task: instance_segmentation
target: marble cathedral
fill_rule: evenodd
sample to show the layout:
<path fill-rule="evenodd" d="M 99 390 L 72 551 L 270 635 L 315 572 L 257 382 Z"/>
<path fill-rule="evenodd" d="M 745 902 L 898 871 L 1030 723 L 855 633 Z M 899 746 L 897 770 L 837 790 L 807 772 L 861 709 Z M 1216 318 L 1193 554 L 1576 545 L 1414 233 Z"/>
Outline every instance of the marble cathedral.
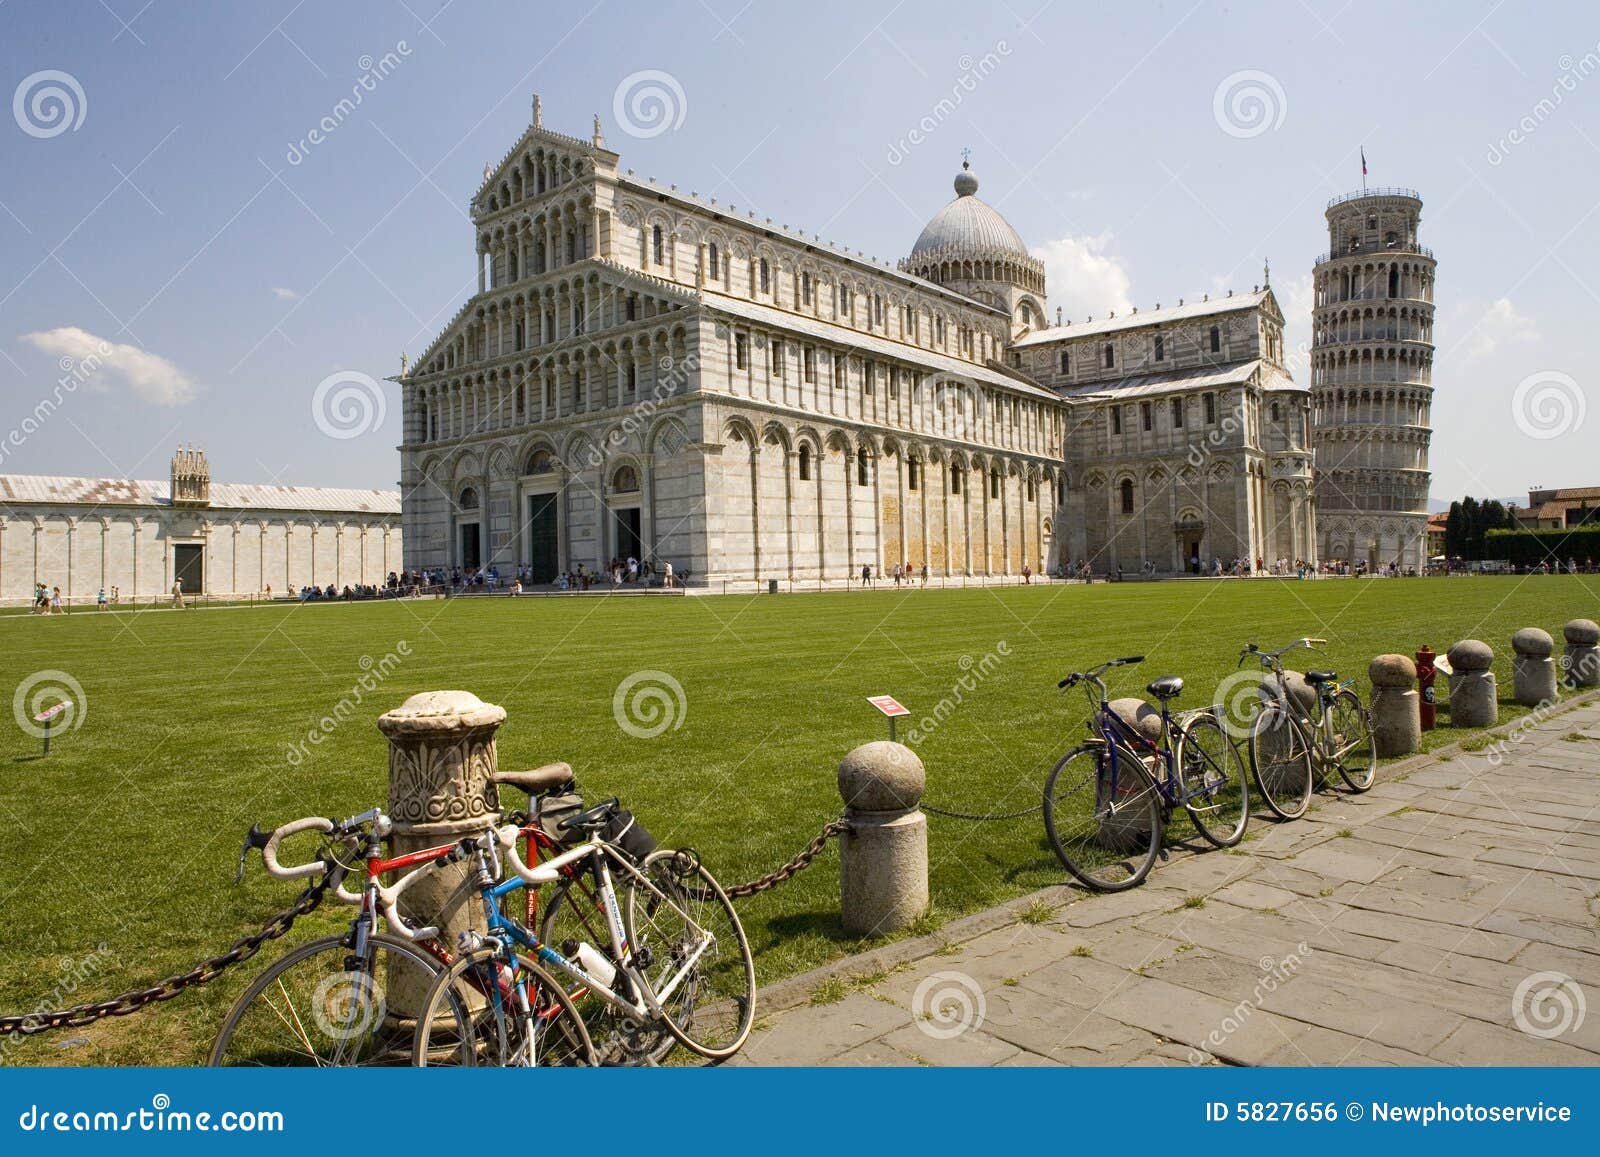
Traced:
<path fill-rule="evenodd" d="M 1284 368 L 1283 317 L 1271 287 L 1092 321 L 1050 324 L 1044 268 L 1004 218 L 978 196 L 979 179 L 966 165 L 905 258 L 890 267 L 735 206 L 632 175 L 595 129 L 587 140 L 546 129 L 535 97 L 533 120 L 472 197 L 479 288 L 420 357 L 403 367 L 402 522 L 407 566 L 530 567 L 535 580 L 629 556 L 670 563 L 691 587 L 779 580 L 845 582 L 867 566 L 884 575 L 900 564 L 936 575 L 1004 575 L 1071 565 L 1173 572 L 1237 560 L 1316 559 L 1310 395 Z"/>

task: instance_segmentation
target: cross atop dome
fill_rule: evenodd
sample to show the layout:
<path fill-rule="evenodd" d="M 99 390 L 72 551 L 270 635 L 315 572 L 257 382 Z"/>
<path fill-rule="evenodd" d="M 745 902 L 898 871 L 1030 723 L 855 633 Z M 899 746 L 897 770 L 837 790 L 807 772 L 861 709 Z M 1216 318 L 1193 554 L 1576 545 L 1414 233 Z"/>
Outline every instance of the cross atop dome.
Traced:
<path fill-rule="evenodd" d="M 963 159 L 961 172 L 957 174 L 954 183 L 954 187 L 958 197 L 974 196 L 978 187 L 978 179 L 971 171 L 970 162 L 971 148 L 962 148 L 961 153 Z"/>

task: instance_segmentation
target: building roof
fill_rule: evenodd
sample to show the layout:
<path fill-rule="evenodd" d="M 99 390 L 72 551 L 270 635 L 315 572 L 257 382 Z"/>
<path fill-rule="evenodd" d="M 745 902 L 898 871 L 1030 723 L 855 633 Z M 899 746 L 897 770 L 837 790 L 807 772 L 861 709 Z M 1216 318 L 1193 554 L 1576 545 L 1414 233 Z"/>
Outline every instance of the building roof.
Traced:
<path fill-rule="evenodd" d="M 1063 391 L 1062 396 L 1069 399 L 1103 395 L 1120 400 L 1191 390 L 1216 388 L 1246 383 L 1260 374 L 1260 387 L 1269 390 L 1305 390 L 1272 364 L 1257 359 L 1221 366 L 1132 376 L 1112 381 L 1090 382 Z"/>
<path fill-rule="evenodd" d="M 977 197 L 978 180 L 965 162 L 954 183 L 957 196 L 940 209 L 924 228 L 910 251 L 910 258 L 928 255 L 958 257 L 964 253 L 985 257 L 1000 253 L 1008 253 L 1023 258 L 1031 257 L 1023 240 L 997 210 Z"/>
<path fill-rule="evenodd" d="M 399 491 L 212 482 L 209 487 L 209 509 L 240 510 L 250 509 L 398 515 L 401 509 Z M 7 474 L 0 476 L 0 503 L 19 504 L 48 503 L 95 506 L 171 507 L 170 482 L 163 481 Z"/>
<path fill-rule="evenodd" d="M 703 200 L 694 194 L 685 194 L 673 188 L 661 188 L 652 181 L 642 180 L 620 172 L 613 179 L 616 184 L 651 198 L 674 202 L 694 211 L 740 227 L 770 234 L 775 239 L 781 239 L 815 252 L 819 256 L 851 265 L 951 300 L 973 310 L 1006 317 L 1006 311 L 894 266 L 850 251 L 833 243 L 822 241 L 816 234 L 808 238 L 803 231 L 772 225 L 769 218 L 759 224 L 753 211 L 745 217 Z"/>
<path fill-rule="evenodd" d="M 848 344 L 853 349 L 886 359 L 921 365 L 946 376 L 964 378 L 1034 397 L 1059 401 L 1056 393 L 1017 376 L 922 347 L 898 342 L 829 322 L 751 302 L 739 297 L 703 292 L 705 308 L 822 341 Z"/>
<path fill-rule="evenodd" d="M 1165 324 L 1257 308 L 1270 296 L 1270 287 L 1262 287 L 1252 292 L 1151 310 L 1086 322 L 1051 327 L 1033 332 L 1015 341 L 1012 348 L 1022 348 L 1127 330 L 1152 325 Z"/>

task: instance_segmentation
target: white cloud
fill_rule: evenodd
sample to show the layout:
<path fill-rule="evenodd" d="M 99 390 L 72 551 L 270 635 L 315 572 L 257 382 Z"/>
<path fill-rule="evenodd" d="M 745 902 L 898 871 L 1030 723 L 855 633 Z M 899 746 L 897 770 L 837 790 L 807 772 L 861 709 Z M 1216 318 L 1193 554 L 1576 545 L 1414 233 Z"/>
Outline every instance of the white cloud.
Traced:
<path fill-rule="evenodd" d="M 1034 248 L 1033 255 L 1045 263 L 1050 305 L 1062 308 L 1065 319 L 1078 321 L 1091 316 L 1104 318 L 1109 312 L 1128 313 L 1133 307 L 1130 276 L 1118 257 L 1109 252 L 1113 239 L 1110 233 L 1096 236 L 1064 237 Z"/>
<path fill-rule="evenodd" d="M 140 399 L 158 405 L 181 405 L 193 399 L 197 387 L 190 377 L 166 359 L 134 346 L 115 343 L 76 327 L 61 327 L 22 335 L 22 339 L 40 350 L 72 361 L 72 366 L 92 383 L 103 386 L 103 376 L 108 375 L 122 379 Z"/>
<path fill-rule="evenodd" d="M 1480 357 L 1492 353 L 1502 342 L 1507 340 L 1536 341 L 1540 336 L 1532 320 L 1519 313 L 1509 298 L 1503 297 L 1494 301 L 1472 327 L 1464 351 L 1471 357 Z"/>
<path fill-rule="evenodd" d="M 297 292 L 289 288 L 277 287 L 272 287 L 270 292 L 280 300 L 289 301 L 297 300 L 299 296 Z"/>

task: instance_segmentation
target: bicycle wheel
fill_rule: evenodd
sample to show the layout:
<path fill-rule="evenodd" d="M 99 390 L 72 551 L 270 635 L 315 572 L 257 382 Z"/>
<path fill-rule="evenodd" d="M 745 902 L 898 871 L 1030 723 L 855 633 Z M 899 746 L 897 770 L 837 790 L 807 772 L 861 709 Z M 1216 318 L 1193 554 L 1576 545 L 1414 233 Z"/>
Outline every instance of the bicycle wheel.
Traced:
<path fill-rule="evenodd" d="M 1362 793 L 1373 787 L 1378 761 L 1370 713 L 1355 693 L 1347 688 L 1336 693 L 1329 708 L 1333 750 L 1331 754 L 1340 776 L 1353 792 Z"/>
<path fill-rule="evenodd" d="M 247 988 L 229 1012 L 209 1054 L 208 1065 L 316 1066 L 407 1065 L 411 1063 L 414 1015 L 441 966 L 421 948 L 384 933 L 369 937 L 364 956 L 355 956 L 350 932 L 318 939 L 293 950 L 276 961 Z M 448 1004 L 441 1009 L 441 1019 L 460 1015 L 462 1010 Z"/>
<path fill-rule="evenodd" d="M 1242 762 L 1230 738 L 1213 715 L 1200 714 L 1189 718 L 1179 734 L 1176 755 L 1180 787 L 1185 808 L 1196 828 L 1206 840 L 1218 847 L 1233 847 L 1242 839 L 1248 823 L 1249 793 Z"/>
<path fill-rule="evenodd" d="M 1304 815 L 1308 807 L 1312 789 L 1312 760 L 1304 734 L 1280 705 L 1272 703 L 1265 706 L 1252 723 L 1249 733 L 1249 752 L 1254 778 L 1268 809 L 1281 819 L 1292 820 Z"/>
<path fill-rule="evenodd" d="M 516 957 L 530 1012 L 522 1012 L 515 987 L 503 982 L 508 970 L 499 949 L 491 946 L 464 955 L 436 976 L 422 1003 L 422 1011 L 414 1037 L 413 1064 L 424 1067 L 554 1067 L 595 1065 L 599 1062 L 581 1016 L 562 985 L 540 965 L 519 953 Z M 467 1009 L 464 1018 L 452 1009 Z"/>
<path fill-rule="evenodd" d="M 584 1020 L 601 1064 L 630 1066 L 658 1064 L 678 1046 L 678 1040 L 659 1022 L 643 1021 L 595 996 L 588 996 L 572 982 L 567 986 Z M 607 923 L 588 874 L 580 878 L 565 878 L 550 890 L 548 899 L 541 898 L 540 939 L 570 958 L 577 951 L 570 942 L 584 941 L 605 952 L 610 938 Z"/>
<path fill-rule="evenodd" d="M 746 936 L 730 899 L 703 865 L 691 853 L 660 849 L 647 855 L 638 867 L 639 877 L 625 872 L 623 918 L 638 974 L 663 1010 L 662 1026 L 688 1048 L 709 1059 L 725 1059 L 739 1050 L 747 1038 L 754 1019 L 756 981 L 753 960 Z"/>
<path fill-rule="evenodd" d="M 1044 788 L 1044 817 L 1048 839 L 1064 867 L 1088 889 L 1105 892 L 1120 891 L 1137 885 L 1149 874 L 1159 852 L 1162 835 L 1162 808 L 1154 783 L 1138 756 L 1118 744 L 1114 775 L 1109 747 L 1091 742 L 1066 753 L 1052 770 Z"/>

